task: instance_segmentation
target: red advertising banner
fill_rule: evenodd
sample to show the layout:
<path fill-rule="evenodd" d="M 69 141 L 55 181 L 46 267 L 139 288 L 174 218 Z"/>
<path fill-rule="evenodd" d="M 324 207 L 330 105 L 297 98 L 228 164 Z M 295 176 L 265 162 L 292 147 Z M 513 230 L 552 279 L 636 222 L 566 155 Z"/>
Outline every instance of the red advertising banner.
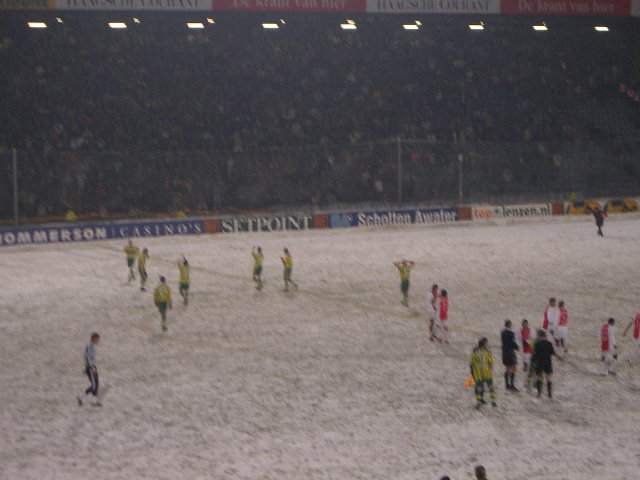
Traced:
<path fill-rule="evenodd" d="M 317 13 L 365 13 L 366 9 L 366 0 L 212 0 L 212 7 L 214 11 L 277 12 L 294 12 Z"/>
<path fill-rule="evenodd" d="M 501 13 L 506 14 L 537 15 L 542 15 L 557 16 L 561 15 L 574 16 L 630 16 L 631 12 L 631 0 L 501 0 Z"/>

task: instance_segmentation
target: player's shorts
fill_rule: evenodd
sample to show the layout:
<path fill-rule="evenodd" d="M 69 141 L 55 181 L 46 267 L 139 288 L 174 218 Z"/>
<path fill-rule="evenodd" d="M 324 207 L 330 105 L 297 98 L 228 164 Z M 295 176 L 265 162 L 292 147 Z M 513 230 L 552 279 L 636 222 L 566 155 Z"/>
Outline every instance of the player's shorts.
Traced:
<path fill-rule="evenodd" d="M 407 294 L 409 290 L 410 285 L 410 281 L 408 279 L 406 280 L 401 280 L 401 291 L 403 294 Z"/>
<path fill-rule="evenodd" d="M 493 379 L 491 378 L 487 378 L 483 379 L 475 379 L 474 382 L 476 388 L 483 388 L 484 384 L 485 384 L 490 388 L 492 387 L 493 383 Z"/>
<path fill-rule="evenodd" d="M 516 356 L 514 352 L 503 352 L 502 358 L 503 364 L 503 365 L 508 366 L 514 366 L 517 364 L 517 360 Z"/>
<path fill-rule="evenodd" d="M 566 326 L 559 326 L 554 328 L 554 338 L 557 340 L 566 340 L 568 336 L 568 327 Z"/>
<path fill-rule="evenodd" d="M 147 280 L 148 276 L 146 269 L 140 269 L 140 268 L 138 269 L 140 276 L 140 278 L 145 281 Z"/>
<path fill-rule="evenodd" d="M 180 283 L 179 286 L 180 290 L 188 290 L 189 288 L 189 283 Z"/>
<path fill-rule="evenodd" d="M 531 353 L 523 353 L 522 356 L 523 363 L 530 364 L 531 357 Z"/>
<path fill-rule="evenodd" d="M 127 264 L 129 268 L 133 267 L 133 266 L 135 262 L 135 258 L 127 258 Z"/>
<path fill-rule="evenodd" d="M 553 373 L 552 363 L 544 363 L 542 364 L 537 364 L 535 367 L 535 374 L 539 376 L 543 374 L 543 373 L 549 375 Z"/>
<path fill-rule="evenodd" d="M 169 302 L 157 302 L 157 306 L 160 313 L 163 313 L 167 311 L 168 303 Z"/>
<path fill-rule="evenodd" d="M 263 267 L 261 266 L 256 266 L 255 268 L 254 266 L 253 274 L 258 276 L 261 275 L 262 271 L 263 271 Z"/>
<path fill-rule="evenodd" d="M 284 271 L 284 277 L 285 279 L 289 279 L 291 278 L 292 268 L 285 268 Z"/>

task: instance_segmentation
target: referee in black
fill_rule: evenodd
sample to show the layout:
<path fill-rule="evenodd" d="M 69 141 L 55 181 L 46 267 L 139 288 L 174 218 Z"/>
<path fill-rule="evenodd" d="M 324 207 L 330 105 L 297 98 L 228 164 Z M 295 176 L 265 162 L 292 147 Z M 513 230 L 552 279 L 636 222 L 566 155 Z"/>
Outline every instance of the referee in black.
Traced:
<path fill-rule="evenodd" d="M 547 338 L 546 332 L 543 330 L 538 330 L 537 340 L 533 351 L 531 364 L 535 366 L 536 382 L 536 386 L 538 393 L 538 397 L 541 397 L 542 391 L 543 377 L 546 378 L 547 384 L 547 389 L 548 397 L 552 399 L 552 377 L 553 371 L 552 356 L 555 356 L 560 359 L 556 352 L 552 343 Z"/>

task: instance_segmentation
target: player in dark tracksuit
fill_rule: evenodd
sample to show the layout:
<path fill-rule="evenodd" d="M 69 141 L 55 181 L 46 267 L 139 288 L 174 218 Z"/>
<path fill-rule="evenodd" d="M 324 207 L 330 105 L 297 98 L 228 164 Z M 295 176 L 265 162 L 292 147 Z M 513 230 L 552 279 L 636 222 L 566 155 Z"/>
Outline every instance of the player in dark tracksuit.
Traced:
<path fill-rule="evenodd" d="M 593 213 L 596 225 L 598 229 L 597 235 L 599 236 L 603 236 L 602 228 L 604 223 L 604 218 L 606 218 L 606 213 L 602 211 L 600 207 L 596 207 L 596 208 Z"/>
<path fill-rule="evenodd" d="M 553 371 L 552 356 L 560 358 L 556 353 L 553 344 L 547 340 L 545 330 L 539 330 L 537 340 L 533 351 L 531 364 L 535 370 L 536 376 L 536 386 L 538 393 L 538 397 L 540 397 L 542 390 L 543 376 L 546 377 L 548 398 L 552 398 L 552 375 Z"/>
<path fill-rule="evenodd" d="M 84 354 L 85 372 L 90 381 L 90 386 L 85 391 L 85 395 L 92 394 L 96 399 L 94 405 L 101 406 L 101 405 L 98 399 L 99 381 L 96 359 L 96 352 L 95 347 L 99 344 L 100 336 L 97 332 L 91 335 L 91 341 L 85 348 Z M 79 394 L 77 398 L 79 405 L 83 404 L 82 398 Z"/>
<path fill-rule="evenodd" d="M 509 320 L 505 320 L 505 327 L 501 333 L 502 355 L 503 364 L 505 367 L 505 375 L 504 373 L 506 389 L 516 392 L 519 391 L 514 384 L 517 361 L 516 352 L 519 348 L 515 338 L 515 334 L 511 329 L 513 323 Z"/>

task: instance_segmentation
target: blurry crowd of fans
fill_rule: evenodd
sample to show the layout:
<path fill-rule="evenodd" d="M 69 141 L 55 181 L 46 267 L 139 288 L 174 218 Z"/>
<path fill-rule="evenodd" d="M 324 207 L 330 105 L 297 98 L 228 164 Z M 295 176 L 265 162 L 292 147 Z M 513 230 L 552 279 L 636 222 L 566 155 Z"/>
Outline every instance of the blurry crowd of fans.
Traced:
<path fill-rule="evenodd" d="M 567 186 L 555 177 L 579 169 L 576 153 L 567 153 L 567 145 L 585 144 L 595 139 L 626 142 L 638 140 L 637 107 L 621 98 L 616 89 L 622 81 L 633 85 L 640 77 L 636 56 L 628 49 L 640 35 L 638 20 L 626 19 L 606 35 L 596 34 L 578 19 L 544 33 L 534 32 L 520 19 L 495 16 L 485 32 L 470 32 L 458 18 L 441 17 L 417 31 L 404 31 L 395 16 L 370 16 L 357 19 L 358 31 L 340 31 L 337 19 L 325 16 L 293 16 L 276 31 L 263 31 L 256 16 L 229 16 L 201 31 L 188 30 L 181 17 L 164 14 L 151 16 L 123 31 L 109 30 L 104 14 L 69 14 L 43 31 L 29 30 L 24 14 L 3 15 L 0 37 L 0 88 L 4 95 L 0 117 L 1 174 L 11 172 L 6 160 L 11 146 L 19 150 L 21 208 L 28 215 L 57 214 L 65 210 L 123 212 L 133 209 L 163 211 L 178 209 L 205 210 L 225 208 L 395 200 L 397 191 L 397 137 L 401 137 L 406 201 L 434 201 L 458 190 L 458 161 L 470 162 L 478 171 L 468 172 L 468 192 L 490 187 L 498 193 L 505 188 Z M 621 132 L 584 106 L 597 99 L 608 101 L 610 95 L 633 129 Z M 5 175 L 0 209 L 4 217 L 12 209 L 5 196 L 11 175 Z"/>

